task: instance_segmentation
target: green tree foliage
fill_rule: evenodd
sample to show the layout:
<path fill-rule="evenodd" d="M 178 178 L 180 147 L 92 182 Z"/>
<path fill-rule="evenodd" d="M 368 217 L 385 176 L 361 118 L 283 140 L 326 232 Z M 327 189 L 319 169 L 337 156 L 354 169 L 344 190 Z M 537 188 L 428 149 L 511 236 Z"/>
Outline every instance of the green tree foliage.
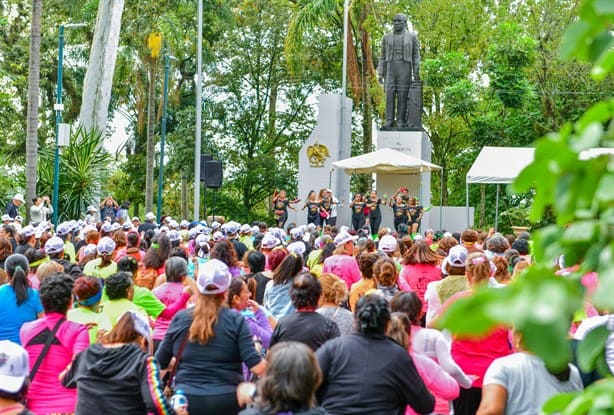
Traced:
<path fill-rule="evenodd" d="M 470 298 L 455 303 L 441 321 L 442 325 L 456 332 L 481 333 L 494 325 L 504 323 L 514 326 L 523 332 L 527 349 L 540 355 L 551 369 L 559 369 L 567 364 L 570 354 L 567 336 L 571 316 L 583 303 L 586 293 L 580 278 L 595 271 L 599 278 L 599 286 L 592 296 L 593 303 L 604 310 L 614 309 L 614 300 L 611 294 L 614 284 L 614 165 L 610 154 L 591 153 L 590 149 L 597 147 L 614 148 L 614 100 L 610 98 L 592 105 L 576 122 L 566 122 L 558 132 L 548 134 L 536 142 L 535 161 L 523 171 L 513 185 L 515 191 L 526 192 L 534 188 L 535 196 L 530 216 L 533 221 L 539 220 L 550 210 L 555 216 L 556 222 L 535 232 L 534 255 L 538 263 L 505 289 L 483 289 Z M 614 8 L 610 1 L 586 0 L 579 10 L 579 19 L 568 27 L 562 43 L 562 56 L 567 59 L 577 59 L 592 63 L 592 75 L 597 80 L 604 79 L 612 70 L 614 59 L 614 38 L 611 30 Z M 608 374 L 607 381 L 591 385 L 584 393 L 566 394 L 552 399 L 545 407 L 546 413 L 583 414 L 611 413 L 614 409 L 612 374 Z M 605 341 L 610 332 L 603 328 L 593 332 L 580 343 L 578 361 L 584 371 L 599 367 L 603 357 Z M 573 272 L 563 277 L 554 275 L 553 261 L 561 255 L 568 266 L 576 264 Z"/>
<path fill-rule="evenodd" d="M 288 22 L 289 14 L 283 2 L 266 0 L 241 1 L 235 10 L 236 25 L 219 44 L 214 68 L 215 77 L 206 88 L 206 95 L 213 97 L 208 104 L 212 117 L 208 131 L 206 148 L 216 157 L 224 162 L 225 176 L 228 180 L 224 193 L 229 194 L 234 202 L 232 216 L 245 220 L 268 215 L 267 199 L 276 188 L 284 187 L 293 195 L 296 190 L 296 171 L 298 167 L 298 150 L 308 136 L 313 125 L 313 114 L 307 100 L 315 91 L 315 83 L 291 79 L 283 53 L 286 26 L 279 22 Z"/>
<path fill-rule="evenodd" d="M 87 132 L 81 128 L 71 133 L 70 145 L 62 149 L 60 164 L 59 193 L 60 197 L 59 204 L 60 209 L 59 216 L 60 221 L 68 220 L 83 217 L 86 211 L 86 207 L 94 200 L 95 192 L 105 184 L 109 173 L 109 165 L 111 158 L 102 146 L 104 139 L 104 135 L 93 131 Z M 54 155 L 53 148 L 47 147 L 41 151 L 41 161 L 39 169 L 39 194 L 51 194 L 53 190 L 53 177 Z"/>

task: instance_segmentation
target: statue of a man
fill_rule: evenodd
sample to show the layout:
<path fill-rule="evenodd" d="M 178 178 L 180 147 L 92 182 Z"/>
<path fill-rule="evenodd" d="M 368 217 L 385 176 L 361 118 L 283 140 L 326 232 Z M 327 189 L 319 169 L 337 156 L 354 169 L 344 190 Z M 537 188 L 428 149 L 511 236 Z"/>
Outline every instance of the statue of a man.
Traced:
<path fill-rule="evenodd" d="M 393 32 L 386 33 L 382 39 L 381 52 L 378 68 L 378 77 L 384 84 L 386 99 L 386 118 L 385 127 L 391 127 L 396 123 L 396 127 L 407 127 L 407 105 L 409 89 L 412 81 L 419 81 L 420 57 L 419 43 L 416 35 L 407 30 L 407 17 L 403 14 L 396 14 L 393 19 Z"/>

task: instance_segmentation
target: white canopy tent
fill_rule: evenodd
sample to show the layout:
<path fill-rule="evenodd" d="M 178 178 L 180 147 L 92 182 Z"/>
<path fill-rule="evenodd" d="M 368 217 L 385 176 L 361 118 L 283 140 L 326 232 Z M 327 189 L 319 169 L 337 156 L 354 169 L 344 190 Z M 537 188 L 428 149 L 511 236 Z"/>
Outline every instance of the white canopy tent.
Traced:
<path fill-rule="evenodd" d="M 534 160 L 535 148 L 523 147 L 492 147 L 484 146 L 466 176 L 466 201 L 467 223 L 469 223 L 469 184 L 477 183 L 482 184 L 497 184 L 495 227 L 496 230 L 498 223 L 499 191 L 499 184 L 510 184 L 520 173 L 527 166 Z M 584 160 L 605 155 L 614 156 L 614 148 L 592 148 L 582 151 L 579 155 L 580 160 Z"/>
<path fill-rule="evenodd" d="M 342 160 L 337 161 L 332 163 L 332 169 L 342 169 L 347 174 L 418 174 L 436 171 L 441 171 L 441 167 L 432 163 L 390 148 L 384 148 L 379 150 Z M 442 210 L 440 210 L 440 225 L 442 221 L 441 214 Z M 443 184 L 442 182 L 441 193 L 443 193 Z"/>
<path fill-rule="evenodd" d="M 441 170 L 441 167 L 434 164 L 390 148 L 385 148 L 373 152 L 364 154 L 346 159 L 337 161 L 332 163 L 333 169 L 343 169 L 348 174 L 368 174 L 375 173 L 408 174 L 417 174 L 421 173 Z"/>
<path fill-rule="evenodd" d="M 498 222 L 499 194 L 499 184 L 509 184 L 519 175 L 522 170 L 532 162 L 534 158 L 535 148 L 521 147 L 494 147 L 484 146 L 466 176 L 466 205 L 467 223 L 470 224 L 469 215 L 469 184 L 497 184 L 495 223 L 495 229 L 497 229 Z"/>

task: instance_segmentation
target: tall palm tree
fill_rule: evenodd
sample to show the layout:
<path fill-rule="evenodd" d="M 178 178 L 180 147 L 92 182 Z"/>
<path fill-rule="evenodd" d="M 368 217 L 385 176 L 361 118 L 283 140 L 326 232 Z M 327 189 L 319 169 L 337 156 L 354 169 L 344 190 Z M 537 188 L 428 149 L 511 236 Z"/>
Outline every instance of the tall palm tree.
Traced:
<path fill-rule="evenodd" d="M 42 6 L 42 0 L 32 0 L 32 11 L 29 64 L 28 89 L 27 124 L 26 151 L 26 204 L 27 220 L 29 223 L 29 208 L 32 198 L 36 197 L 37 173 L 38 131 L 39 94 L 40 74 L 40 56 L 41 34 Z"/>

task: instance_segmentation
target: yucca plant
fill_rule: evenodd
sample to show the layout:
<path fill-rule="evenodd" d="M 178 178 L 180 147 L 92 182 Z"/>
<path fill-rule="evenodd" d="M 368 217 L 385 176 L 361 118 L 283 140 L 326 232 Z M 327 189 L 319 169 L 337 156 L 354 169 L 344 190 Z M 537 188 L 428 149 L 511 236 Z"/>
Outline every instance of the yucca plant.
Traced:
<path fill-rule="evenodd" d="M 110 165 L 112 158 L 103 147 L 104 134 L 98 132 L 86 130 L 80 127 L 71 133 L 69 146 L 62 149 L 60 156 L 60 164 L 58 216 L 60 221 L 82 218 L 88 205 L 94 203 L 99 197 L 100 190 L 110 174 Z M 53 189 L 54 147 L 50 146 L 42 149 L 39 170 L 38 193 L 52 195 Z"/>

